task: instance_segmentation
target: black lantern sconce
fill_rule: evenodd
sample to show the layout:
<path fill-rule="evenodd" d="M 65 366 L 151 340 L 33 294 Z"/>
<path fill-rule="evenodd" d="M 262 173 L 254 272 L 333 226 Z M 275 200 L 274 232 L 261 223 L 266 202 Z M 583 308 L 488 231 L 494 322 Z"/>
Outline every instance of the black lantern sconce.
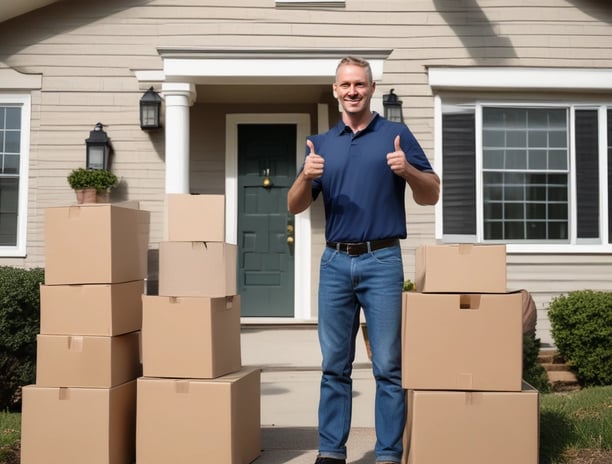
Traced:
<path fill-rule="evenodd" d="M 394 89 L 390 89 L 389 94 L 384 94 L 383 98 L 384 116 L 387 120 L 395 122 L 403 122 L 402 101 L 398 99 L 398 96 L 394 93 Z"/>
<path fill-rule="evenodd" d="M 85 139 L 86 145 L 86 169 L 104 169 L 108 170 L 110 167 L 110 157 L 112 149 L 109 138 L 103 128 L 103 123 L 98 122 L 90 133 L 89 138 Z"/>
<path fill-rule="evenodd" d="M 140 125 L 141 129 L 146 130 L 158 129 L 161 127 L 160 118 L 162 97 L 155 91 L 153 87 L 150 87 L 140 99 Z"/>

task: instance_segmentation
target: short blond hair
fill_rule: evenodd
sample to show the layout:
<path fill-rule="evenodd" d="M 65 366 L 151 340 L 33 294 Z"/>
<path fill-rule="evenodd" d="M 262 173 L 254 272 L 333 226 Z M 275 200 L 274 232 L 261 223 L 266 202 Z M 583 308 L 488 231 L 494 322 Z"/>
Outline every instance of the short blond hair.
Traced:
<path fill-rule="evenodd" d="M 361 67 L 366 69 L 367 75 L 370 83 L 373 82 L 373 77 L 371 67 L 368 61 L 358 57 L 354 56 L 347 56 L 342 58 L 337 66 L 336 71 L 336 75 L 337 75 L 339 68 L 345 65 L 353 65 Z"/>

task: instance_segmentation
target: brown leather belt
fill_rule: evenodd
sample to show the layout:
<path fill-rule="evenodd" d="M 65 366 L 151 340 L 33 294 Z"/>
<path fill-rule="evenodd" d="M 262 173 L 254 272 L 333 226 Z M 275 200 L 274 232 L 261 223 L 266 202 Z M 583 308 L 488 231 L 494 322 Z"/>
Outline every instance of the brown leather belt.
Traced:
<path fill-rule="evenodd" d="M 365 253 L 381 249 L 398 245 L 400 241 L 397 239 L 384 239 L 380 240 L 375 240 L 364 242 L 353 243 L 331 242 L 326 242 L 326 246 L 337 250 L 346 253 L 351 256 L 358 256 Z"/>

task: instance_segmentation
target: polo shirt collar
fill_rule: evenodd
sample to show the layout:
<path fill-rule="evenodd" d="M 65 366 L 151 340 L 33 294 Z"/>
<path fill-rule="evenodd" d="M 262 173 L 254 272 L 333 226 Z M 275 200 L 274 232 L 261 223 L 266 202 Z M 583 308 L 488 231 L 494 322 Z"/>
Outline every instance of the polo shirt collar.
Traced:
<path fill-rule="evenodd" d="M 373 116 L 368 125 L 362 130 L 358 132 L 360 133 L 369 132 L 367 131 L 373 130 L 380 120 L 380 116 L 377 112 L 373 111 Z M 336 127 L 337 131 L 337 135 L 339 136 L 345 133 L 353 134 L 352 129 L 345 124 L 341 119 Z"/>

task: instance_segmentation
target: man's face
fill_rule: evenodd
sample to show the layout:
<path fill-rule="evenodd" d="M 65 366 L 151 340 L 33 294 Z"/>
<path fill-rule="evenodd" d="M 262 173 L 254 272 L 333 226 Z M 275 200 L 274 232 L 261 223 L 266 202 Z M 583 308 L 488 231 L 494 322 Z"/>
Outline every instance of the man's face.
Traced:
<path fill-rule="evenodd" d="M 344 111 L 349 114 L 357 114 L 370 111 L 370 102 L 375 89 L 375 83 L 370 81 L 366 68 L 350 64 L 347 64 L 342 66 L 337 70 L 336 81 L 333 86 L 334 91 Z"/>

